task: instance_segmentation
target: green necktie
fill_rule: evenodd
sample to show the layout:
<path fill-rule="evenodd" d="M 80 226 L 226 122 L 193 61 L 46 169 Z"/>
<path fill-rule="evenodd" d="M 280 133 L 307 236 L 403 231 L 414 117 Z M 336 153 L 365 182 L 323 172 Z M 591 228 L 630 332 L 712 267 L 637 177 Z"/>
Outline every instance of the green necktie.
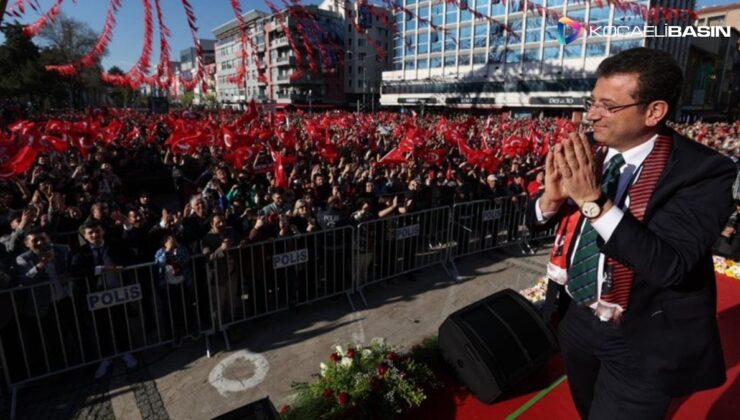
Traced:
<path fill-rule="evenodd" d="M 573 259 L 568 270 L 568 281 L 566 286 L 573 299 L 579 304 L 583 305 L 590 304 L 596 297 L 598 273 L 598 266 L 600 249 L 597 241 L 599 236 L 590 223 L 582 218 L 584 224 L 580 235 L 580 239 Z M 614 200 L 618 186 L 620 171 L 625 162 L 622 154 L 617 154 L 610 161 L 602 181 L 602 189 L 609 199 Z"/>

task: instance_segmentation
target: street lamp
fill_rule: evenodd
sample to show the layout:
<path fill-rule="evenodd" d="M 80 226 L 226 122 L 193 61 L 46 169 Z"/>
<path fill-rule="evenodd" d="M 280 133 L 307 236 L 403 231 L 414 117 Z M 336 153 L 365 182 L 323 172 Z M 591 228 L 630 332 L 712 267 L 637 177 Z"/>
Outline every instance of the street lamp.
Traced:
<path fill-rule="evenodd" d="M 310 88 L 308 91 L 309 113 L 313 114 L 312 113 L 312 91 Z"/>
<path fill-rule="evenodd" d="M 374 93 L 374 86 L 371 86 L 370 89 L 371 93 L 370 97 L 371 101 L 371 112 L 374 113 L 374 106 L 375 102 Z"/>

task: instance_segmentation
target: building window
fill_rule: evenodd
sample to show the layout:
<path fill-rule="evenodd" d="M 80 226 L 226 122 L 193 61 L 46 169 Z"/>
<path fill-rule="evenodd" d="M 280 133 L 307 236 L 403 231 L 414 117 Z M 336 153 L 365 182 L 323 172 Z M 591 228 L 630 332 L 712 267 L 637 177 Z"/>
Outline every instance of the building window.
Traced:
<path fill-rule="evenodd" d="M 431 18 L 432 24 L 437 25 L 442 25 L 444 18 L 444 3 L 439 3 L 437 4 L 433 4 L 431 8 Z"/>
<path fill-rule="evenodd" d="M 448 67 L 455 66 L 456 60 L 456 56 L 454 55 L 446 55 L 444 58 L 444 63 L 445 67 Z"/>
<path fill-rule="evenodd" d="M 714 17 L 709 17 L 707 20 L 707 25 L 710 26 L 725 26 L 725 17 L 723 16 L 718 16 Z"/>
<path fill-rule="evenodd" d="M 521 54 L 518 50 L 516 51 L 512 50 L 508 50 L 506 54 L 505 61 L 507 63 L 514 64 L 518 64 L 521 60 Z"/>
<path fill-rule="evenodd" d="M 459 45 L 461 50 L 466 50 L 471 48 L 472 31 L 471 27 L 466 25 L 460 28 Z"/>
<path fill-rule="evenodd" d="M 427 69 L 428 67 L 428 58 L 426 57 L 422 57 L 417 60 L 417 68 L 420 69 Z"/>
<path fill-rule="evenodd" d="M 427 33 L 420 33 L 419 36 L 419 41 L 417 49 L 417 52 L 420 54 L 427 53 L 428 51 L 429 45 L 428 47 L 429 34 Z"/>
<path fill-rule="evenodd" d="M 492 7 L 491 12 L 491 16 L 503 16 L 505 13 L 505 7 L 506 9 L 505 3 L 501 0 L 491 0 L 491 5 Z"/>
<path fill-rule="evenodd" d="M 432 57 L 430 60 L 430 67 L 433 68 L 440 68 L 441 66 L 441 59 L 438 55 L 437 57 Z"/>
<path fill-rule="evenodd" d="M 539 61 L 539 48 L 534 48 L 536 49 L 525 49 L 524 52 L 523 56 L 524 62 L 532 62 Z"/>
<path fill-rule="evenodd" d="M 544 52 L 543 57 L 544 60 L 555 60 L 560 58 L 560 47 L 558 46 L 550 46 L 544 48 Z"/>
<path fill-rule="evenodd" d="M 609 54 L 612 55 L 616 54 L 622 51 L 634 48 L 641 47 L 642 45 L 642 40 L 638 39 L 632 40 L 612 40 L 610 49 Z"/>
<path fill-rule="evenodd" d="M 487 25 L 483 24 L 475 25 L 474 34 L 474 48 L 484 48 L 486 45 L 486 39 Z"/>
<path fill-rule="evenodd" d="M 602 42 L 597 42 L 593 43 L 587 43 L 586 50 L 586 57 L 602 57 L 606 55 L 606 43 Z"/>
<path fill-rule="evenodd" d="M 442 48 L 442 41 L 443 35 L 438 32 L 433 32 L 430 34 L 431 38 L 431 52 L 441 52 Z"/>
<path fill-rule="evenodd" d="M 540 34 L 542 26 L 542 17 L 538 15 L 527 18 L 527 26 L 525 38 L 525 43 L 538 43 L 540 40 Z"/>
<path fill-rule="evenodd" d="M 564 58 L 567 59 L 580 58 L 581 54 L 582 46 L 580 42 L 575 42 L 565 46 L 564 49 Z"/>
<path fill-rule="evenodd" d="M 456 6 L 454 4 L 448 3 L 447 4 L 446 20 L 445 23 L 449 25 L 457 23 L 457 14 L 458 10 Z"/>

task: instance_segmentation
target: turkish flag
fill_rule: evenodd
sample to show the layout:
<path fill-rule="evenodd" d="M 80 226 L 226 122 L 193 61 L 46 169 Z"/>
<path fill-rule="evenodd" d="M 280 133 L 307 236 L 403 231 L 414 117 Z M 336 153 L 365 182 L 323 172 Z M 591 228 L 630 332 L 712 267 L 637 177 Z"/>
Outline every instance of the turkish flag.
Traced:
<path fill-rule="evenodd" d="M 395 148 L 388 153 L 379 160 L 375 165 L 391 165 L 398 164 L 407 163 L 407 159 L 405 158 L 404 153 L 400 148 Z"/>
<path fill-rule="evenodd" d="M 82 134 L 70 134 L 72 139 L 72 143 L 79 151 L 84 160 L 88 159 L 89 154 L 92 150 L 94 146 L 94 142 L 86 135 Z"/>
<path fill-rule="evenodd" d="M 419 158 L 420 157 L 426 162 L 433 165 L 440 166 L 444 163 L 445 159 L 445 154 L 446 156 L 445 150 L 441 149 L 425 149 L 427 150 L 422 149 L 418 154 Z"/>
<path fill-rule="evenodd" d="M 334 164 L 338 160 L 339 156 L 339 152 L 334 144 L 329 143 L 327 144 L 323 144 L 318 146 L 319 155 L 323 158 L 329 163 Z"/>
<path fill-rule="evenodd" d="M 296 129 L 292 128 L 285 131 L 276 131 L 277 135 L 285 149 L 290 150 L 294 150 L 296 146 L 297 140 L 297 134 Z"/>
<path fill-rule="evenodd" d="M 0 167 L 0 178 L 7 179 L 26 172 L 32 165 L 38 153 L 38 148 L 29 145 L 25 145 L 19 149 L 19 151 L 9 160 Z"/>
<path fill-rule="evenodd" d="M 236 149 L 231 152 L 226 153 L 224 156 L 224 160 L 228 163 L 234 168 L 238 170 L 244 167 L 245 165 L 250 163 L 255 157 L 258 151 L 256 147 L 243 146 Z"/>
<path fill-rule="evenodd" d="M 41 145 L 48 149 L 56 152 L 63 153 L 67 151 L 70 145 L 64 140 L 58 137 L 46 134 L 41 136 Z"/>

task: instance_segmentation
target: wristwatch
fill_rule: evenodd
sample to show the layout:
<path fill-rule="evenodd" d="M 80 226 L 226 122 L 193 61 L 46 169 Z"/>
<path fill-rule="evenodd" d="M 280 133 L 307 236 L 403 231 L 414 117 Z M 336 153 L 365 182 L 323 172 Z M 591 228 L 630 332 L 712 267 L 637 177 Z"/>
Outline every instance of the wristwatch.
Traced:
<path fill-rule="evenodd" d="M 603 208 L 608 198 L 604 192 L 602 191 L 601 195 L 594 201 L 587 201 L 582 204 L 580 208 L 581 213 L 589 220 L 594 219 L 600 216 L 603 210 Z"/>

